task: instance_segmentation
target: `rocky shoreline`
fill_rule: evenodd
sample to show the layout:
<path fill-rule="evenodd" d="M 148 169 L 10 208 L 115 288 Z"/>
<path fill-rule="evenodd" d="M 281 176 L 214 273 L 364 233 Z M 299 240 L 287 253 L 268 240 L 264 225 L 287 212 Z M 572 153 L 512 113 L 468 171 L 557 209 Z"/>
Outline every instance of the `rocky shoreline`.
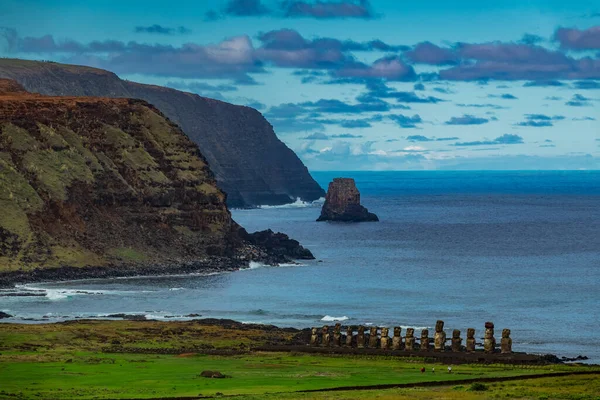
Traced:
<path fill-rule="evenodd" d="M 18 284 L 24 284 L 49 281 L 66 281 L 84 279 L 97 279 L 142 276 L 173 275 L 200 273 L 215 273 L 236 271 L 247 268 L 252 261 L 274 266 L 284 263 L 293 263 L 297 260 L 311 260 L 315 259 L 314 255 L 297 241 L 282 233 L 266 230 L 250 234 L 240 227 L 239 234 L 244 243 L 236 250 L 235 255 L 229 257 L 219 256 L 209 256 L 202 259 L 188 260 L 179 260 L 163 263 L 116 263 L 103 266 L 87 266 L 83 267 L 65 266 L 53 268 L 45 268 L 41 267 L 30 270 L 20 270 L 0 273 L 0 288 L 11 288 Z"/>
<path fill-rule="evenodd" d="M 53 281 L 67 281 L 87 279 L 97 279 L 120 278 L 142 276 L 163 276 L 187 274 L 202 273 L 208 274 L 237 271 L 248 268 L 251 260 L 238 260 L 220 257 L 213 257 L 208 260 L 202 260 L 169 264 L 143 265 L 137 264 L 104 266 L 76 267 L 66 266 L 55 268 L 38 268 L 28 271 L 13 271 L 0 274 L 0 289 L 13 288 L 17 285 Z M 275 266 L 284 262 L 288 263 L 295 261 L 289 260 L 277 262 L 268 259 L 263 261 L 256 261 Z"/>
<path fill-rule="evenodd" d="M 26 271 L 13 271 L 0 274 L 0 288 L 11 288 L 18 284 L 23 284 L 50 281 L 65 281 L 83 279 L 95 279 L 125 277 L 201 273 L 210 273 L 235 271 L 248 267 L 250 261 L 221 257 L 211 257 L 204 260 L 147 265 L 143 264 L 121 264 L 117 265 L 80 267 L 64 266 L 56 268 L 38 268 Z"/>

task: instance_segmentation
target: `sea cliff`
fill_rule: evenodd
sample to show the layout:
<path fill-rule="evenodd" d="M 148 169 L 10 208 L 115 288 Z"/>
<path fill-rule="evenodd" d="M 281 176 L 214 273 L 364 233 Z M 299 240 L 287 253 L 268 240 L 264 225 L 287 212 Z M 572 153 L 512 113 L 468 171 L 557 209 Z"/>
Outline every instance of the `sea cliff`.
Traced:
<path fill-rule="evenodd" d="M 135 98 L 142 99 L 152 104 L 173 122 L 180 126 L 188 137 L 200 147 L 214 174 L 219 187 L 227 193 L 227 202 L 230 207 L 249 207 L 261 205 L 275 205 L 293 202 L 298 198 L 309 202 L 324 197 L 325 193 L 312 177 L 297 155 L 277 138 L 271 124 L 256 110 L 249 107 L 239 106 L 164 87 L 141 84 L 123 80 L 111 72 L 94 68 L 46 62 L 9 59 L 0 59 L 0 78 L 14 79 L 30 92 L 56 96 L 95 96 L 115 98 Z"/>
<path fill-rule="evenodd" d="M 287 259 L 286 248 L 292 258 L 312 258 L 297 242 L 281 236 L 259 234 L 262 241 L 277 243 L 277 253 L 263 243 L 257 243 L 233 221 L 226 204 L 226 196 L 218 186 L 207 161 L 193 142 L 157 109 L 143 100 L 90 97 L 54 97 L 30 94 L 13 81 L 0 79 L 0 284 L 6 281 L 166 273 L 240 268 L 251 259 L 274 263 Z"/>

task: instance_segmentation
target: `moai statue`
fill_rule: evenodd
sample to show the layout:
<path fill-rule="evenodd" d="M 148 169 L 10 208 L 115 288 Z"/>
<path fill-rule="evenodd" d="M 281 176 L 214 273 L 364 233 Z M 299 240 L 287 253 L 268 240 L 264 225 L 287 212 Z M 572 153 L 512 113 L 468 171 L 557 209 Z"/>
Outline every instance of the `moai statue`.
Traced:
<path fill-rule="evenodd" d="M 512 353 L 512 339 L 510 338 L 511 330 L 509 329 L 503 329 L 502 333 L 501 346 L 501 353 L 504 354 L 508 354 Z"/>
<path fill-rule="evenodd" d="M 434 347 L 435 351 L 445 351 L 446 335 L 443 329 L 444 327 L 444 323 L 441 319 L 436 322 L 436 328 L 434 339 Z"/>
<path fill-rule="evenodd" d="M 468 352 L 473 352 L 475 351 L 475 347 L 476 341 L 474 337 L 475 335 L 475 329 L 473 328 L 469 328 L 467 329 L 466 350 Z"/>
<path fill-rule="evenodd" d="M 387 328 L 382 328 L 381 333 L 381 342 L 380 347 L 383 349 L 389 349 L 390 345 L 389 329 Z"/>
<path fill-rule="evenodd" d="M 311 331 L 310 346 L 318 346 L 319 342 L 318 333 L 318 329 L 315 327 L 313 327 Z"/>
<path fill-rule="evenodd" d="M 329 347 L 331 342 L 331 337 L 329 332 L 329 328 L 328 326 L 324 326 L 322 329 L 322 347 Z"/>
<path fill-rule="evenodd" d="M 364 348 L 365 346 L 365 336 L 364 332 L 365 328 L 363 326 L 359 326 L 358 328 L 357 339 L 357 348 Z"/>
<path fill-rule="evenodd" d="M 369 347 L 372 348 L 377 348 L 378 342 L 378 332 L 377 334 L 378 328 L 376 327 L 372 327 L 370 328 Z"/>
<path fill-rule="evenodd" d="M 353 332 L 353 328 L 350 326 L 347 327 L 346 336 L 346 341 L 345 343 L 347 347 L 352 347 Z"/>
<path fill-rule="evenodd" d="M 485 353 L 493 353 L 495 349 L 496 342 L 494 336 L 494 324 L 491 322 L 486 322 L 485 325 L 484 348 Z"/>
<path fill-rule="evenodd" d="M 460 330 L 455 329 L 453 332 L 452 336 L 451 347 L 453 352 L 460 352 L 461 350 L 462 339 L 460 337 Z"/>
<path fill-rule="evenodd" d="M 414 328 L 407 328 L 405 340 L 405 350 L 411 351 L 414 350 L 415 341 L 414 334 Z"/>
<path fill-rule="evenodd" d="M 334 328 L 333 341 L 333 346 L 336 347 L 340 347 L 341 345 L 341 324 L 337 323 Z"/>
<path fill-rule="evenodd" d="M 392 349 L 395 350 L 400 350 L 402 345 L 401 328 L 399 327 L 394 327 L 393 332 L 392 345 Z"/>
<path fill-rule="evenodd" d="M 428 329 L 423 329 L 421 332 L 421 338 L 420 345 L 420 349 L 424 351 L 428 351 L 429 349 L 429 344 Z"/>

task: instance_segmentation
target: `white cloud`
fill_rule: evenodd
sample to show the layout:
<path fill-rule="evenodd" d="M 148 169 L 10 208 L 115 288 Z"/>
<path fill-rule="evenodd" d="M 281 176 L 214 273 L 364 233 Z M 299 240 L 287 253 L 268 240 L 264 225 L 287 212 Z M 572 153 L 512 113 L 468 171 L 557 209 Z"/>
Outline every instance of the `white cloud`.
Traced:
<path fill-rule="evenodd" d="M 426 150 L 424 147 L 416 145 L 411 145 L 406 147 L 402 150 L 407 151 L 424 151 Z"/>

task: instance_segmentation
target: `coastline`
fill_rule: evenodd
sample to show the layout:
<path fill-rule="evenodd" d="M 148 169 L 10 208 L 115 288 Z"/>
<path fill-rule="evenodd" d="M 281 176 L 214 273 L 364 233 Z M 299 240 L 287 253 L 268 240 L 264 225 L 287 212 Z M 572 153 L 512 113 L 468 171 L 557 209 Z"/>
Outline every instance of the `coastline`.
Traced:
<path fill-rule="evenodd" d="M 17 285 L 46 282 L 55 282 L 94 279 L 119 278 L 141 276 L 163 276 L 202 273 L 215 273 L 235 271 L 248 268 L 251 261 L 224 257 L 210 257 L 202 260 L 186 261 L 168 263 L 146 264 L 132 263 L 114 264 L 106 266 L 97 266 L 79 267 L 65 266 L 54 268 L 38 268 L 28 271 L 15 271 L 0 273 L 0 288 L 5 289 L 13 288 Z M 265 264 L 273 260 L 264 260 Z"/>
<path fill-rule="evenodd" d="M 315 259 L 314 255 L 297 241 L 280 232 L 274 232 L 270 229 L 251 233 L 240 227 L 238 233 L 245 243 L 237 249 L 235 255 L 227 256 L 209 256 L 199 259 L 188 259 L 160 262 L 111 263 L 103 266 L 90 266 L 76 267 L 72 266 L 48 267 L 40 267 L 29 270 L 21 270 L 0 272 L 0 289 L 12 288 L 16 285 L 44 282 L 70 281 L 84 279 L 97 279 L 142 276 L 160 276 L 182 274 L 229 272 L 249 268 L 252 261 L 274 266 L 287 263 L 294 263 L 298 260 L 310 260 Z"/>
<path fill-rule="evenodd" d="M 584 361 L 584 359 L 571 359 L 553 354 L 541 354 L 522 352 L 515 352 L 503 355 L 499 351 L 489 354 L 480 349 L 474 352 L 452 352 L 448 346 L 445 352 L 431 350 L 394 350 L 390 349 L 323 346 L 309 346 L 311 328 L 281 327 L 273 324 L 247 323 L 221 318 L 196 318 L 184 321 L 147 319 L 131 314 L 116 314 L 102 318 L 69 320 L 58 322 L 41 321 L 37 324 L 27 324 L 16 322 L 0 323 L 0 332 L 17 329 L 40 333 L 45 335 L 54 332 L 67 332 L 85 330 L 99 330 L 107 333 L 107 338 L 126 326 L 140 337 L 126 343 L 116 339 L 112 341 L 100 340 L 90 342 L 89 346 L 102 353 L 143 354 L 186 354 L 191 353 L 220 355 L 237 355 L 252 352 L 307 354 L 317 354 L 333 356 L 355 356 L 409 358 L 423 359 L 427 362 L 442 362 L 448 364 L 488 364 L 539 365 L 562 364 L 568 365 L 572 362 Z M 152 340 L 152 331 L 178 330 L 183 335 L 194 333 L 195 340 L 189 343 L 184 340 L 178 340 L 163 348 L 157 348 L 144 343 Z M 214 331 L 210 336 L 199 335 L 198 329 Z M 227 341 L 227 337 L 236 337 L 237 342 Z M 240 340 L 245 346 L 239 346 Z M 592 363 L 587 366 L 599 366 Z"/>

